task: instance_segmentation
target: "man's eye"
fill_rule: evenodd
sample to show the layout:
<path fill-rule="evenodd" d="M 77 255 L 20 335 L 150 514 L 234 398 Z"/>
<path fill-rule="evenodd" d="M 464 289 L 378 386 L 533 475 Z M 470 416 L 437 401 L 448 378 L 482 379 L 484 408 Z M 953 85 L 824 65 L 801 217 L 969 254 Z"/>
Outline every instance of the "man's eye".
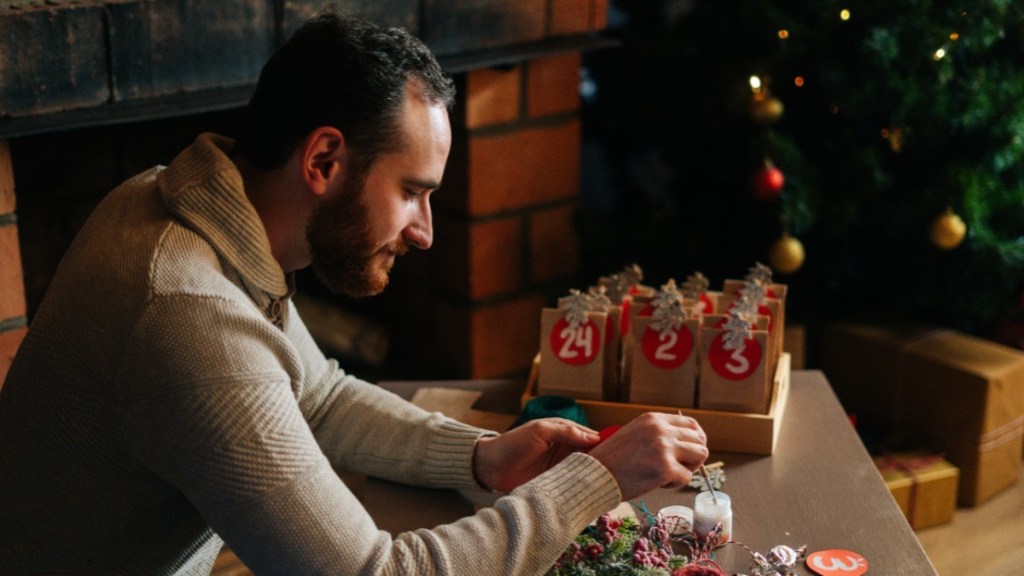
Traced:
<path fill-rule="evenodd" d="M 422 194 L 420 191 L 413 189 L 406 188 L 405 191 L 406 194 L 411 197 L 418 197 Z"/>

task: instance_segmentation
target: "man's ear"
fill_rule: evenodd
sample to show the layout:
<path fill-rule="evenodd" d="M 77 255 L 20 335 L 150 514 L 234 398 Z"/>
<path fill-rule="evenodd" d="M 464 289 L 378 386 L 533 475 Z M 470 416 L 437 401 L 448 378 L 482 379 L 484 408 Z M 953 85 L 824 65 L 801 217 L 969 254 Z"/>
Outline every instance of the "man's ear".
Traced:
<path fill-rule="evenodd" d="M 303 141 L 302 154 L 302 175 L 307 185 L 314 194 L 321 196 L 333 187 L 332 184 L 342 178 L 345 155 L 345 144 L 343 136 L 339 130 L 333 127 L 324 126 L 312 130 Z"/>

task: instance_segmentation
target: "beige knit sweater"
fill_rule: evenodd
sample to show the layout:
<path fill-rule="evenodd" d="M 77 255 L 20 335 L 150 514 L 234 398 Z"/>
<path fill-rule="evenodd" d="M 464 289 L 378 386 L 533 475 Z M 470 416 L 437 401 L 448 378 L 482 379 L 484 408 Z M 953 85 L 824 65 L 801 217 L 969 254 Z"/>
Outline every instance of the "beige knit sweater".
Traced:
<path fill-rule="evenodd" d="M 542 574 L 587 522 L 618 504 L 619 492 L 612 476 L 591 457 L 578 453 L 474 516 L 452 524 L 392 537 L 379 529 L 330 466 L 424 486 L 475 487 L 471 469 L 473 448 L 482 431 L 421 410 L 375 386 L 347 375 L 319 351 L 289 300 L 290 284 L 272 256 L 262 224 L 244 194 L 240 175 L 225 153 L 231 141 L 204 134 L 167 167 L 152 169 L 126 182 L 101 203 L 68 251 L 0 392 L 0 574 L 208 574 L 223 538 L 257 574 Z"/>

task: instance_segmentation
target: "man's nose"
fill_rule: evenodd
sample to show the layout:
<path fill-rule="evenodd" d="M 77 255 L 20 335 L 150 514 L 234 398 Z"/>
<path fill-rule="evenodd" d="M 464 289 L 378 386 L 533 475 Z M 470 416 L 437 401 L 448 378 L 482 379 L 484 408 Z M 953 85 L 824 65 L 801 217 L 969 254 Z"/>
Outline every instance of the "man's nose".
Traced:
<path fill-rule="evenodd" d="M 429 204 L 424 202 L 422 208 L 417 211 L 417 217 L 405 228 L 404 235 L 405 240 L 411 245 L 417 248 L 424 250 L 429 249 L 432 244 L 433 233 L 432 226 L 432 216 Z"/>

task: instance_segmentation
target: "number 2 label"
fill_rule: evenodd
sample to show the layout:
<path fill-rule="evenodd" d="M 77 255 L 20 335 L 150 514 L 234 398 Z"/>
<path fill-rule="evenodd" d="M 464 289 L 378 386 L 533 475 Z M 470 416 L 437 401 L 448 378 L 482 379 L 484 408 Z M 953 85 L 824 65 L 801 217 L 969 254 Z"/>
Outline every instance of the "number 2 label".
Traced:
<path fill-rule="evenodd" d="M 641 344 L 644 355 L 653 366 L 663 369 L 673 369 L 683 364 L 691 355 L 693 348 L 693 336 L 689 329 L 683 327 L 678 331 L 673 331 L 662 333 L 648 326 L 643 335 Z"/>

